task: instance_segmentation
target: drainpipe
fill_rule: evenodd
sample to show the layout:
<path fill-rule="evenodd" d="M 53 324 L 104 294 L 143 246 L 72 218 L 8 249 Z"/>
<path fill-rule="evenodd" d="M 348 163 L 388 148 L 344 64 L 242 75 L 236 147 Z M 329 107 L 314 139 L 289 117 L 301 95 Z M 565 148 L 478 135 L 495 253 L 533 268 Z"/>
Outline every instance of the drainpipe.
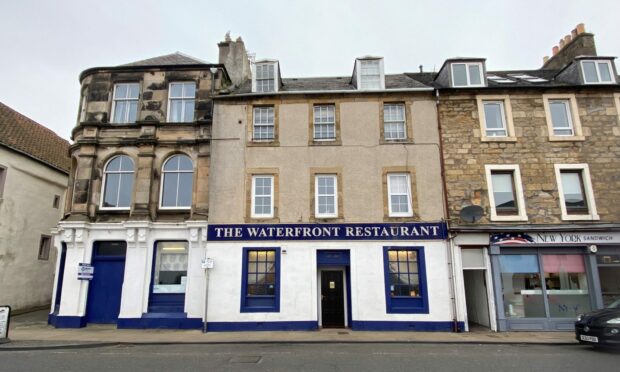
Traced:
<path fill-rule="evenodd" d="M 449 235 L 449 212 L 445 173 L 445 168 L 442 131 L 439 107 L 439 90 L 435 88 L 436 104 L 436 116 L 438 125 L 439 141 L 439 149 L 441 172 L 440 171 L 441 176 L 443 196 L 443 202 L 444 216 L 446 216 L 446 225 Z M 453 315 L 452 326 L 452 332 L 459 332 L 457 315 L 456 292 L 456 286 L 455 282 L 456 274 L 454 270 L 453 243 L 453 238 L 448 235 L 447 256 L 448 261 L 447 264 L 451 272 L 450 291 Z"/>
<path fill-rule="evenodd" d="M 204 321 L 203 328 L 203 333 L 208 333 L 207 316 L 208 305 L 209 273 L 209 269 L 206 263 L 209 261 L 207 248 L 208 236 L 208 229 L 204 233 L 205 239 L 204 238 L 205 250 L 205 257 L 203 262 L 203 266 L 205 273 L 205 291 L 204 306 L 203 317 Z"/>

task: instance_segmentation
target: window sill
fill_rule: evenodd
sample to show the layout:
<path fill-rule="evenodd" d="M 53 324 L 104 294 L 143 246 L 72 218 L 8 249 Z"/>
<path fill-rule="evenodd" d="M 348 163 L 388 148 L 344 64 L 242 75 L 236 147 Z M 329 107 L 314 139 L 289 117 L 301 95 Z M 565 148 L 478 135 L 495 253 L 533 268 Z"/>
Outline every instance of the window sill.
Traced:
<path fill-rule="evenodd" d="M 410 222 L 417 221 L 420 219 L 413 215 L 411 216 L 384 216 L 383 222 Z"/>
<path fill-rule="evenodd" d="M 313 140 L 309 141 L 308 145 L 311 146 L 341 146 L 342 144 L 340 140 L 341 139 L 334 139 L 332 140 Z"/>
<path fill-rule="evenodd" d="M 490 220 L 493 221 L 499 222 L 514 221 L 528 221 L 528 220 L 527 216 L 523 215 L 496 215 L 496 214 L 492 212 Z"/>
<path fill-rule="evenodd" d="M 278 217 L 267 217 L 263 218 L 259 217 L 250 217 L 245 219 L 246 224 L 247 223 L 279 223 L 280 221 Z"/>
<path fill-rule="evenodd" d="M 380 140 L 380 144 L 383 145 L 390 145 L 409 144 L 414 144 L 414 141 L 411 139 L 387 139 L 381 138 Z"/>
<path fill-rule="evenodd" d="M 554 142 L 561 142 L 580 141 L 585 141 L 585 136 L 549 136 L 549 141 Z"/>
<path fill-rule="evenodd" d="M 597 214 L 577 215 L 571 215 L 565 214 L 563 213 L 561 217 L 563 221 L 596 221 L 600 220 L 600 216 Z"/>
<path fill-rule="evenodd" d="M 329 223 L 344 222 L 344 218 L 343 216 L 325 217 L 318 217 L 312 216 L 309 218 L 309 222 L 320 223 Z"/>
<path fill-rule="evenodd" d="M 280 145 L 279 140 L 267 141 L 262 141 L 250 140 L 247 144 L 248 147 L 279 147 Z"/>
<path fill-rule="evenodd" d="M 481 142 L 517 142 L 517 138 L 513 136 L 503 137 L 490 137 L 485 136 L 481 137 Z"/>
<path fill-rule="evenodd" d="M 264 307 L 242 307 L 240 310 L 241 313 L 278 313 L 281 311 L 277 308 L 269 307 L 270 308 Z"/>

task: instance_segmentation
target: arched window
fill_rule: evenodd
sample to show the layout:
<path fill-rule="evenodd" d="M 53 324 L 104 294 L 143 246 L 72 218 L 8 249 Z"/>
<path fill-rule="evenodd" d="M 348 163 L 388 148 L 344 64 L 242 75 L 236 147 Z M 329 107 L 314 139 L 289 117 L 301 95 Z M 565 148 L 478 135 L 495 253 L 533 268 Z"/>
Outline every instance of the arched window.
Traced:
<path fill-rule="evenodd" d="M 167 159 L 163 166 L 162 177 L 162 182 L 160 208 L 172 208 L 176 209 L 181 208 L 186 209 L 191 207 L 192 200 L 193 178 L 193 165 L 191 159 L 185 155 L 175 155 Z"/>
<path fill-rule="evenodd" d="M 134 176 L 134 166 L 133 162 L 129 156 L 119 155 L 109 160 L 104 169 L 104 189 L 102 199 L 102 208 L 119 209 L 129 209 L 131 204 L 131 200 L 133 188 Z"/>

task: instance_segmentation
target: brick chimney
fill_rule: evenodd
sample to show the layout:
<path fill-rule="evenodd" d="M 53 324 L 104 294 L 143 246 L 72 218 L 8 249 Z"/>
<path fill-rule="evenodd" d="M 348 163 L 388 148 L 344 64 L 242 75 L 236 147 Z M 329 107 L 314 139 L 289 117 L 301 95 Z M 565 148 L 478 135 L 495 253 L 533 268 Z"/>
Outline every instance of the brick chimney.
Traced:
<path fill-rule="evenodd" d="M 542 69 L 560 69 L 570 63 L 576 56 L 596 56 L 597 54 L 593 34 L 585 32 L 585 25 L 581 23 L 572 30 L 570 35 L 567 35 L 562 38 L 557 45 L 552 48 L 552 57 L 544 56 Z"/>
<path fill-rule="evenodd" d="M 242 83 L 251 78 L 251 70 L 247 52 L 243 41 L 241 37 L 238 37 L 234 42 L 230 37 L 230 33 L 227 33 L 224 41 L 218 43 L 219 51 L 219 63 L 224 64 L 233 84 L 239 87 Z"/>

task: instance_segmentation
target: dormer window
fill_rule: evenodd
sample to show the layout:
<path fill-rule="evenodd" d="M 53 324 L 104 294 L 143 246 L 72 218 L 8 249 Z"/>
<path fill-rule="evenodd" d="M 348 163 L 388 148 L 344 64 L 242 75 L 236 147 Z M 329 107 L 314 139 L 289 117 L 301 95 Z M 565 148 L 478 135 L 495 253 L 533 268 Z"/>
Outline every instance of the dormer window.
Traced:
<path fill-rule="evenodd" d="M 378 90 L 385 89 L 383 62 L 382 57 L 363 57 L 356 60 L 353 79 L 353 83 L 358 90 Z"/>
<path fill-rule="evenodd" d="M 256 64 L 255 75 L 255 92 L 273 92 L 277 91 L 276 86 L 276 63 L 262 63 Z"/>
<path fill-rule="evenodd" d="M 605 60 L 581 60 L 581 65 L 583 74 L 584 84 L 598 84 L 615 83 L 611 61 Z"/>
<path fill-rule="evenodd" d="M 483 73 L 483 67 L 481 62 L 475 62 L 471 63 L 451 63 L 452 79 L 452 87 L 471 87 L 484 86 Z"/>

